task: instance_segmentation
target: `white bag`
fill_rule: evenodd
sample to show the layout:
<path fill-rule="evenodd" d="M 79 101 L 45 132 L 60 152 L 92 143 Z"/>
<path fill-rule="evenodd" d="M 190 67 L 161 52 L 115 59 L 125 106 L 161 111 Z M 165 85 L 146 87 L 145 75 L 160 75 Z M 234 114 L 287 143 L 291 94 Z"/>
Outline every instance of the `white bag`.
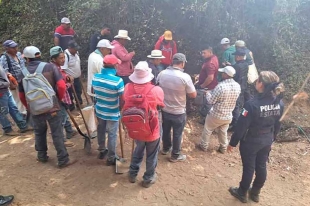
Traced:
<path fill-rule="evenodd" d="M 254 63 L 251 65 L 249 65 L 248 72 L 248 82 L 249 84 L 253 84 L 258 78 L 259 77 L 257 69 Z"/>
<path fill-rule="evenodd" d="M 92 133 L 96 131 L 97 131 L 97 127 L 98 123 L 97 122 L 97 118 L 95 114 L 95 111 L 94 106 L 89 106 L 84 108 L 83 107 L 82 112 L 83 114 L 86 122 L 89 129 L 89 132 Z"/>

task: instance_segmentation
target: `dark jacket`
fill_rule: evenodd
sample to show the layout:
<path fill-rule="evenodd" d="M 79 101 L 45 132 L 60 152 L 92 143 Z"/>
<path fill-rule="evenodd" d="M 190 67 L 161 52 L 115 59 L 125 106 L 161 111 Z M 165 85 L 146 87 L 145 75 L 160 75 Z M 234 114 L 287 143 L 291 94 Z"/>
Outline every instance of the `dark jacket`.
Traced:
<path fill-rule="evenodd" d="M 156 85 L 157 77 L 158 75 L 161 71 L 162 70 L 157 67 L 152 63 L 148 60 L 147 62 L 149 67 L 150 68 L 152 69 L 152 73 L 154 76 L 153 80 L 152 81 L 153 84 Z"/>
<path fill-rule="evenodd" d="M 249 65 L 248 64 L 245 60 L 240 60 L 242 61 L 237 61 L 233 66 L 236 71 L 236 75 L 235 73 L 234 80 L 239 84 L 241 88 L 241 92 L 243 92 L 247 87 L 248 73 L 248 69 Z"/>
<path fill-rule="evenodd" d="M 283 112 L 284 106 L 282 101 L 276 101 L 276 99 L 271 93 L 267 95 L 259 94 L 252 99 L 245 103 L 244 107 L 238 120 L 235 131 L 232 136 L 229 144 L 234 147 L 240 142 L 240 143 L 244 142 L 261 145 L 271 145 L 280 130 L 280 124 L 279 120 Z"/>
<path fill-rule="evenodd" d="M 2 67 L 1 65 L 0 68 L 0 94 L 2 94 L 6 92 L 6 90 L 7 92 L 10 85 L 10 83 L 7 77 L 7 75 L 3 68 Z"/>
<path fill-rule="evenodd" d="M 246 58 L 245 61 L 249 64 L 247 65 L 252 65 L 254 63 L 252 58 L 250 54 L 251 51 L 250 50 L 246 48 L 245 50 L 246 52 Z"/>
<path fill-rule="evenodd" d="M 99 32 L 94 34 L 93 34 L 90 39 L 90 49 L 89 53 L 91 53 L 96 50 L 98 42 L 103 39 L 108 39 L 106 40 L 112 41 L 112 39 L 110 35 L 104 35 L 102 36 Z"/>

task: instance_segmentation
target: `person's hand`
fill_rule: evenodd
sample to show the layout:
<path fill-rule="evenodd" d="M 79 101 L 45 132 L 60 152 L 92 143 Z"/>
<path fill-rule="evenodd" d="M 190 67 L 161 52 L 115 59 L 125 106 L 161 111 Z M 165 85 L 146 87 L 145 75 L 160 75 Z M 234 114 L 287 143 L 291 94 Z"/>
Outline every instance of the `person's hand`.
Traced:
<path fill-rule="evenodd" d="M 233 147 L 230 145 L 228 145 L 227 150 L 228 153 L 232 153 L 234 148 L 235 147 Z"/>
<path fill-rule="evenodd" d="M 136 54 L 135 51 L 130 52 L 131 54 L 135 55 Z"/>
<path fill-rule="evenodd" d="M 74 82 L 74 78 L 73 77 L 68 75 L 66 79 L 68 83 L 72 84 Z"/>
<path fill-rule="evenodd" d="M 225 62 L 226 66 L 231 66 L 231 63 L 227 61 Z"/>

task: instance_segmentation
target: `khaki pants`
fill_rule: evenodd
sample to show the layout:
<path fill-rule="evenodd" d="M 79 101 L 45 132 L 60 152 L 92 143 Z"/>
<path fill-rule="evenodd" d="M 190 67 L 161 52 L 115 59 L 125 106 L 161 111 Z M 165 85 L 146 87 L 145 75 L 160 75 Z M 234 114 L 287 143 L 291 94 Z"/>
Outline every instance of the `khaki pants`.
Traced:
<path fill-rule="evenodd" d="M 27 112 L 25 107 L 22 103 L 19 97 L 19 95 L 18 88 L 15 89 L 17 90 L 10 90 L 14 100 L 18 109 L 21 114 L 26 115 L 27 115 Z"/>
<path fill-rule="evenodd" d="M 200 143 L 203 148 L 207 149 L 210 139 L 210 137 L 212 133 L 216 128 L 218 132 L 218 137 L 220 145 L 220 148 L 226 149 L 228 145 L 227 135 L 227 131 L 231 122 L 231 120 L 221 120 L 214 117 L 210 115 L 207 115 L 205 122 L 204 129 L 203 128 L 201 143 Z"/>

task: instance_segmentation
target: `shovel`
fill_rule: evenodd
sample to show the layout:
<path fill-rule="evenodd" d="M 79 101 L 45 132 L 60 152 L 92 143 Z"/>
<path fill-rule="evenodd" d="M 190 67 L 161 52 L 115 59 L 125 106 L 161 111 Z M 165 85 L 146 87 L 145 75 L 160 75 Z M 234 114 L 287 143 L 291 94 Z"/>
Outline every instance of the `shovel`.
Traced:
<path fill-rule="evenodd" d="M 119 135 L 120 141 L 121 153 L 122 159 L 116 159 L 115 169 L 115 173 L 118 174 L 122 174 L 128 171 L 128 167 L 126 167 L 124 163 L 126 163 L 126 160 L 124 160 L 124 150 L 123 146 L 124 147 L 123 143 L 122 130 L 121 121 L 119 121 Z"/>

